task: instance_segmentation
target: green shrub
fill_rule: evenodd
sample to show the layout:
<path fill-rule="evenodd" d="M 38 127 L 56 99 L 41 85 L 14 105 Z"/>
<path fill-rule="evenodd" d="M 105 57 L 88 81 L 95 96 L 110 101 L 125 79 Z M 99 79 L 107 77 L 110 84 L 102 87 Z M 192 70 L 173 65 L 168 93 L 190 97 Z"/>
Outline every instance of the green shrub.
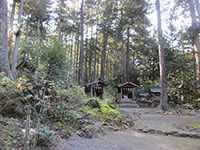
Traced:
<path fill-rule="evenodd" d="M 122 117 L 120 112 L 118 111 L 120 110 L 118 110 L 107 103 L 101 103 L 100 111 L 103 119 L 106 121 L 111 121 L 116 120 L 116 121 L 121 119 L 121 117 Z"/>
<path fill-rule="evenodd" d="M 100 108 L 94 108 L 87 106 L 87 105 L 82 108 L 83 112 L 89 113 L 92 116 L 104 122 L 117 122 L 121 121 L 122 117 L 122 116 L 119 110 L 114 106 L 109 103 L 109 101 L 106 101 L 98 100 L 99 104 L 100 104 Z"/>
<path fill-rule="evenodd" d="M 23 136 L 22 129 L 19 125 L 20 123 L 21 122 L 17 120 L 12 118 L 5 118 L 1 116 L 0 117 L 0 149 L 6 150 L 17 149 L 23 144 Z"/>
<path fill-rule="evenodd" d="M 37 146 L 48 146 L 48 144 L 50 144 L 53 140 L 55 137 L 55 132 L 49 129 L 49 127 L 45 126 L 41 126 L 39 129 L 38 133 L 36 134 L 38 134 L 37 137 Z"/>
<path fill-rule="evenodd" d="M 15 91 L 16 90 L 15 86 L 15 82 L 11 80 L 6 76 L 2 73 L 0 73 L 0 91 L 1 93 L 5 92 L 5 93 L 9 91 Z"/>
<path fill-rule="evenodd" d="M 87 97 L 83 89 L 84 88 L 82 88 L 79 86 L 74 86 L 67 89 L 65 89 L 57 88 L 56 92 L 57 91 L 58 96 L 63 97 L 63 99 L 64 99 L 69 103 L 70 103 L 72 107 L 76 107 L 77 105 L 77 107 L 82 104 L 84 103 L 84 101 Z"/>
<path fill-rule="evenodd" d="M 89 108 L 96 109 L 94 108 L 100 109 L 100 105 L 99 101 L 95 98 L 91 98 L 86 102 L 86 106 L 91 107 Z"/>
<path fill-rule="evenodd" d="M 48 115 L 50 120 L 54 122 L 55 122 L 56 126 L 59 128 L 65 128 L 63 129 L 68 128 L 75 129 L 79 127 L 79 118 L 81 118 L 81 115 L 79 111 L 77 111 L 70 109 L 69 108 L 68 104 L 65 102 L 61 102 L 57 104 L 51 109 L 51 110 Z"/>
<path fill-rule="evenodd" d="M 81 115 L 77 112 L 72 110 L 68 110 L 70 109 L 66 108 L 66 105 L 65 105 L 63 103 L 59 104 L 56 108 L 56 113 L 59 118 L 60 116 L 60 119 L 64 121 L 69 123 L 73 123 L 75 121 L 79 118 L 80 118 Z"/>

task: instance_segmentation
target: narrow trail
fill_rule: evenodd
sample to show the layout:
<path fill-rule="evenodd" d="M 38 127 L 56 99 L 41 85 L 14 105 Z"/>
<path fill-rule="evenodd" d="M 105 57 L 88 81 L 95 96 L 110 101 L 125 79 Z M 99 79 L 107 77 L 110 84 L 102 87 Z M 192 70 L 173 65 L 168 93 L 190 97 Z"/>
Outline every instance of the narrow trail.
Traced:
<path fill-rule="evenodd" d="M 185 126 L 189 123 L 193 123 L 200 122 L 200 115 L 190 116 L 181 116 L 170 115 L 164 116 L 157 113 L 151 109 L 139 109 L 129 108 L 121 110 L 125 113 L 133 116 L 133 118 L 135 114 L 139 119 L 137 119 L 135 129 L 129 129 L 124 131 L 112 132 L 111 131 L 107 132 L 105 136 L 100 137 L 91 139 L 82 138 L 77 136 L 74 136 L 67 140 L 63 140 L 60 144 L 59 142 L 57 146 L 54 150 L 200 150 L 200 139 L 190 138 L 186 137 L 172 136 L 168 136 L 161 134 L 153 134 L 137 132 L 136 130 L 141 129 L 147 130 L 150 129 L 150 130 L 154 129 L 164 131 L 173 132 L 177 131 L 178 132 L 185 132 L 193 135 L 194 131 L 183 131 L 184 126 Z M 195 133 L 200 133 L 196 130 Z"/>

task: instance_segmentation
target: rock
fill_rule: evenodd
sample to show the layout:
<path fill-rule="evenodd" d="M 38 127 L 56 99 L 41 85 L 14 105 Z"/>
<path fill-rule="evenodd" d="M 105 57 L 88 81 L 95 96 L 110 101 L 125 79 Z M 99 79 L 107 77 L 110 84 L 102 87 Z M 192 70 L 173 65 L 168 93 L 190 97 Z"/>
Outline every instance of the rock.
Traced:
<path fill-rule="evenodd" d="M 128 127 L 132 127 L 135 126 L 135 122 L 134 121 L 136 120 L 130 117 L 126 117 L 124 122 L 122 123 L 124 124 L 128 126 Z"/>
<path fill-rule="evenodd" d="M 95 122 L 92 118 L 90 114 L 85 114 L 85 115 L 78 119 L 78 121 L 81 129 L 83 126 L 90 125 L 94 125 L 95 123 Z"/>

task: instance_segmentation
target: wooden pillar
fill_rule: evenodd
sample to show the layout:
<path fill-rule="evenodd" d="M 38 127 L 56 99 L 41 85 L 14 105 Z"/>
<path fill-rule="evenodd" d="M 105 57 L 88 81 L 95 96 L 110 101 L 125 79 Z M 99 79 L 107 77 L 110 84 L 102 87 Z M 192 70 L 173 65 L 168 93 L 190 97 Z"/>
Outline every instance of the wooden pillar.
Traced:
<path fill-rule="evenodd" d="M 135 100 L 136 100 L 135 93 L 135 89 L 133 87 L 132 92 L 132 99 Z"/>
<path fill-rule="evenodd" d="M 93 87 L 94 95 L 95 98 L 96 96 L 96 87 Z"/>

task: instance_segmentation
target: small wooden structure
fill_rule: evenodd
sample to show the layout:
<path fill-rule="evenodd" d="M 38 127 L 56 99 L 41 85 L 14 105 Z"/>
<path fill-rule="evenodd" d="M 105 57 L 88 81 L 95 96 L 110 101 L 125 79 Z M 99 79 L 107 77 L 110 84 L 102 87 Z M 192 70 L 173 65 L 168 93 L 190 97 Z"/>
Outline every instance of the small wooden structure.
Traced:
<path fill-rule="evenodd" d="M 104 86 L 106 86 L 105 82 L 100 79 L 99 79 L 97 80 L 96 80 L 85 85 L 85 93 L 91 96 L 98 97 L 102 98 L 103 96 L 104 90 Z"/>
<path fill-rule="evenodd" d="M 135 93 L 136 93 L 135 91 L 137 87 L 140 87 L 136 84 L 131 82 L 128 82 L 118 85 L 118 93 L 120 93 L 121 100 L 124 99 L 129 99 L 127 100 L 133 99 L 131 100 L 136 100 L 136 98 Z"/>

